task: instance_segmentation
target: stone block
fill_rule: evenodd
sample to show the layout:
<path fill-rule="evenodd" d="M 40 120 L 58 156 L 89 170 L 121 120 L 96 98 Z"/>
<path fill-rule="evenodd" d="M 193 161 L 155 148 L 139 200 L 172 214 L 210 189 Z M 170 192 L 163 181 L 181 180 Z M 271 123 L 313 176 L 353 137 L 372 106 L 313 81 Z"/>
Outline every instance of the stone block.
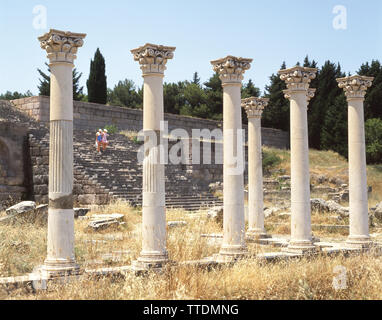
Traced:
<path fill-rule="evenodd" d="M 78 198 L 78 202 L 81 204 L 87 205 L 92 204 L 96 204 L 96 195 L 94 194 L 86 194 L 82 195 L 79 195 Z"/>

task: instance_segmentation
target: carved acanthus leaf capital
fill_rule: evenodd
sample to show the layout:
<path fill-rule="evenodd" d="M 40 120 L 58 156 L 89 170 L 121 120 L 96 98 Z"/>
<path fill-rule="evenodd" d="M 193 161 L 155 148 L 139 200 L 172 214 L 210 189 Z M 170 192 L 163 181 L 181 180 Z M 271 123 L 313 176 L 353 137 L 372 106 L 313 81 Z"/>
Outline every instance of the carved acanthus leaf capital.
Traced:
<path fill-rule="evenodd" d="M 174 56 L 175 47 L 171 47 L 159 45 L 151 44 L 148 43 L 136 49 L 130 50 L 134 57 L 134 60 L 140 62 L 141 68 L 143 75 L 152 73 L 156 73 L 163 74 L 166 69 L 166 65 L 168 60 L 173 58 Z"/>
<path fill-rule="evenodd" d="M 372 86 L 372 83 L 374 79 L 373 77 L 368 77 L 364 76 L 354 75 L 355 76 L 351 76 L 343 78 L 338 78 L 337 80 L 339 87 L 344 89 L 346 97 L 349 99 L 360 98 L 360 99 L 364 99 L 367 89 Z"/>
<path fill-rule="evenodd" d="M 309 88 L 307 91 L 307 101 L 309 102 L 315 95 L 316 89 L 312 88 Z"/>
<path fill-rule="evenodd" d="M 311 80 L 315 79 L 317 70 L 316 68 L 310 68 L 298 66 L 288 69 L 283 69 L 278 72 L 281 80 L 285 81 L 288 90 L 293 91 L 299 91 L 308 90 Z"/>
<path fill-rule="evenodd" d="M 253 59 L 242 58 L 240 57 L 228 56 L 219 60 L 210 61 L 213 66 L 213 70 L 218 73 L 223 84 L 228 83 L 240 83 L 243 79 L 243 75 L 246 70 L 250 69 Z"/>
<path fill-rule="evenodd" d="M 308 103 L 315 95 L 316 89 L 312 88 L 308 88 L 305 92 L 307 101 Z M 283 90 L 284 96 L 286 99 L 290 100 L 295 92 L 296 92 L 296 90 L 286 89 L 288 90 Z"/>
<path fill-rule="evenodd" d="M 63 62 L 72 64 L 77 57 L 76 55 L 79 47 L 82 47 L 84 43 L 83 39 L 86 37 L 86 34 L 74 33 L 52 29 L 47 33 L 37 39 L 40 41 L 41 48 L 45 50 L 48 54 L 47 56 L 49 59 L 51 64 L 54 63 L 59 63 Z"/>
<path fill-rule="evenodd" d="M 251 98 L 242 99 L 241 102 L 242 107 L 244 108 L 247 114 L 248 118 L 261 118 L 262 113 L 264 109 L 268 104 L 270 99 L 266 98 L 250 97 Z"/>

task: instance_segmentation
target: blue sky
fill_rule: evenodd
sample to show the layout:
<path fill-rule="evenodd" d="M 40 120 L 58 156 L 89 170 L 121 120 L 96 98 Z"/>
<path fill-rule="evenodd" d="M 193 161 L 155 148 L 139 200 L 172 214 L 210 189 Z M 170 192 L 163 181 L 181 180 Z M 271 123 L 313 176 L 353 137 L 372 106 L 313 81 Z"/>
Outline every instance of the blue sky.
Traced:
<path fill-rule="evenodd" d="M 24 92 L 30 90 L 37 95 L 38 74 L 36 68 L 45 68 L 46 54 L 39 46 L 37 38 L 51 28 L 87 33 L 84 47 L 80 49 L 75 63 L 78 70 L 83 73 L 82 85 L 86 86 L 90 62 L 98 46 L 105 57 L 108 87 L 112 87 L 120 80 L 131 79 L 138 85 L 142 84 L 141 72 L 137 62 L 133 61 L 130 50 L 148 42 L 178 47 L 173 60 L 169 61 L 165 81 L 172 82 L 191 78 L 196 70 L 204 83 L 212 74 L 210 61 L 230 54 L 254 59 L 252 67 L 245 75 L 245 81 L 251 78 L 262 91 L 269 80 L 269 76 L 277 71 L 284 59 L 289 67 L 304 59 L 306 53 L 321 65 L 328 59 L 341 63 L 344 71 L 354 73 L 363 62 L 382 58 L 382 2 L 378 0 L 271 0 L 194 0 L 190 1 L 176 0 L 146 1 L 118 0 L 100 1 L 76 0 L 54 1 L 34 0 L 12 1 L 0 0 L 0 35 L 2 42 L 0 53 L 0 94 L 7 90 Z M 337 30 L 333 28 L 333 9 L 338 4 L 347 8 L 347 30 Z M 47 29 L 37 30 L 32 26 L 36 16 L 32 11 L 37 4 L 47 7 Z"/>

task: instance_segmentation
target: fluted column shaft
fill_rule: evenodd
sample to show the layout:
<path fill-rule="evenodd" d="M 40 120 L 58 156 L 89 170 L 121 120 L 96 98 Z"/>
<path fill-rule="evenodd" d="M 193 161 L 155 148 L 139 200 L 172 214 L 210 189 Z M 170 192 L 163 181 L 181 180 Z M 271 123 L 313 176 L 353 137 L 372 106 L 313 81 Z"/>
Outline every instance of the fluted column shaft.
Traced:
<path fill-rule="evenodd" d="M 267 106 L 269 99 L 253 97 L 242 100 L 242 106 L 246 111 L 248 119 L 248 210 L 248 235 L 261 239 L 270 237 L 266 233 L 264 225 L 263 182 L 262 157 L 261 119 L 263 109 Z"/>
<path fill-rule="evenodd" d="M 241 100 L 241 84 L 223 84 L 223 134 L 224 144 L 223 155 L 224 159 L 223 166 L 223 178 L 224 188 L 223 192 L 224 210 L 224 218 L 223 224 L 224 232 L 223 244 L 219 254 L 241 254 L 246 251 L 245 238 L 244 196 L 244 179 L 243 172 L 236 166 L 244 163 L 243 154 L 243 146 L 241 140 L 238 141 L 238 131 L 242 129 L 242 121 L 240 108 Z"/>
<path fill-rule="evenodd" d="M 312 244 L 311 225 L 310 189 L 309 160 L 308 133 L 307 122 L 307 106 L 306 91 L 300 92 L 292 92 L 290 100 L 290 115 L 291 129 L 290 133 L 291 145 L 291 230 L 291 245 L 303 246 Z"/>
<path fill-rule="evenodd" d="M 365 134 L 364 127 L 364 119 L 363 98 L 354 98 L 348 100 L 348 131 L 349 171 L 349 214 L 350 232 L 348 242 L 369 241 L 370 239 L 369 232 L 368 209 L 367 177 L 366 166 Z"/>
<path fill-rule="evenodd" d="M 83 39 L 87 35 L 55 30 L 50 30 L 50 32 L 39 38 L 42 48 L 47 51 L 50 62 L 49 66 L 51 71 L 50 106 L 50 139 L 49 162 L 49 198 L 48 221 L 47 257 L 41 271 L 49 277 L 76 273 L 80 270 L 75 260 L 74 245 L 74 221 L 73 198 L 73 79 L 72 74 L 73 64 L 78 48 L 83 45 Z"/>
<path fill-rule="evenodd" d="M 162 268 L 169 260 L 166 246 L 166 225 L 165 202 L 165 169 L 161 153 L 163 134 L 161 131 L 161 124 L 164 120 L 163 81 L 167 60 L 172 59 L 175 48 L 152 44 L 147 44 L 131 51 L 134 56 L 134 60 L 139 62 L 143 73 L 144 83 L 143 89 L 144 93 L 143 102 L 143 129 L 145 138 L 143 168 L 143 186 L 142 195 L 143 199 L 142 210 L 142 250 L 138 259 L 133 263 L 133 267 L 137 270 L 158 269 Z"/>
<path fill-rule="evenodd" d="M 222 81 L 223 91 L 223 137 L 224 141 L 223 156 L 223 181 L 224 185 L 223 194 L 224 207 L 223 220 L 223 242 L 219 253 L 216 257 L 217 261 L 224 262 L 235 260 L 241 258 L 247 254 L 247 249 L 245 241 L 244 191 L 244 153 L 241 108 L 241 89 L 244 71 L 249 69 L 252 59 L 241 58 L 230 56 L 210 62 L 213 66 L 214 71 L 218 73 Z"/>
<path fill-rule="evenodd" d="M 300 253 L 308 253 L 315 250 L 312 239 L 311 224 L 310 185 L 309 162 L 308 130 L 307 113 L 308 102 L 314 95 L 315 89 L 310 89 L 309 84 L 316 76 L 317 69 L 297 66 L 292 68 L 279 71 L 280 78 L 286 82 L 287 88 L 284 92 L 286 97 L 290 100 L 290 116 L 291 166 L 291 237 L 290 242 L 286 251 Z"/>
<path fill-rule="evenodd" d="M 249 220 L 249 232 L 257 235 L 261 235 L 265 233 L 264 223 L 263 200 L 263 178 L 262 165 L 261 142 L 261 118 L 248 118 L 248 191 L 249 195 L 248 199 L 249 203 L 248 222 Z"/>
<path fill-rule="evenodd" d="M 143 110 L 144 117 L 143 124 L 146 141 L 145 146 L 145 156 L 143 164 L 143 194 L 142 221 L 143 225 L 142 232 L 142 250 L 139 261 L 151 263 L 155 262 L 159 264 L 168 260 L 168 256 L 166 248 L 166 228 L 165 205 L 165 179 L 164 164 L 160 162 L 160 149 L 162 137 L 162 133 L 160 130 L 160 122 L 164 120 L 163 115 L 163 74 L 146 74 L 144 77 L 144 112 Z"/>
<path fill-rule="evenodd" d="M 51 92 L 50 103 L 51 107 L 50 118 L 50 140 L 49 163 L 49 205 L 48 228 L 48 253 L 45 265 L 53 268 L 57 265 L 61 269 L 62 265 L 66 263 L 70 269 L 75 264 L 74 249 L 74 222 L 73 199 L 72 193 L 73 189 L 73 110 L 72 69 L 73 65 L 68 63 L 50 64 L 51 74 Z"/>
<path fill-rule="evenodd" d="M 367 178 L 366 163 L 365 131 L 364 126 L 364 99 L 367 89 L 372 85 L 373 77 L 368 77 L 356 75 L 337 79 L 340 88 L 343 88 L 348 102 L 348 152 L 349 174 L 349 236 L 347 242 L 348 245 L 362 248 L 370 246 L 368 206 Z"/>

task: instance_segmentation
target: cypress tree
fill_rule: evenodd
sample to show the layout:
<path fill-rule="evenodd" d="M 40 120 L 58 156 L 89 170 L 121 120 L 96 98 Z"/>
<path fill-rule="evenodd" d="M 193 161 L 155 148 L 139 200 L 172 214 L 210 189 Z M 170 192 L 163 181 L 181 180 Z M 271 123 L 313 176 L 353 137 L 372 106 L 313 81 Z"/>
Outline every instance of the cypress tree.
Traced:
<path fill-rule="evenodd" d="M 95 103 L 106 104 L 107 100 L 107 78 L 105 72 L 105 60 L 100 51 L 98 47 L 94 56 L 94 60 L 91 60 L 90 69 L 89 79 L 87 80 L 88 96 L 88 101 Z"/>

